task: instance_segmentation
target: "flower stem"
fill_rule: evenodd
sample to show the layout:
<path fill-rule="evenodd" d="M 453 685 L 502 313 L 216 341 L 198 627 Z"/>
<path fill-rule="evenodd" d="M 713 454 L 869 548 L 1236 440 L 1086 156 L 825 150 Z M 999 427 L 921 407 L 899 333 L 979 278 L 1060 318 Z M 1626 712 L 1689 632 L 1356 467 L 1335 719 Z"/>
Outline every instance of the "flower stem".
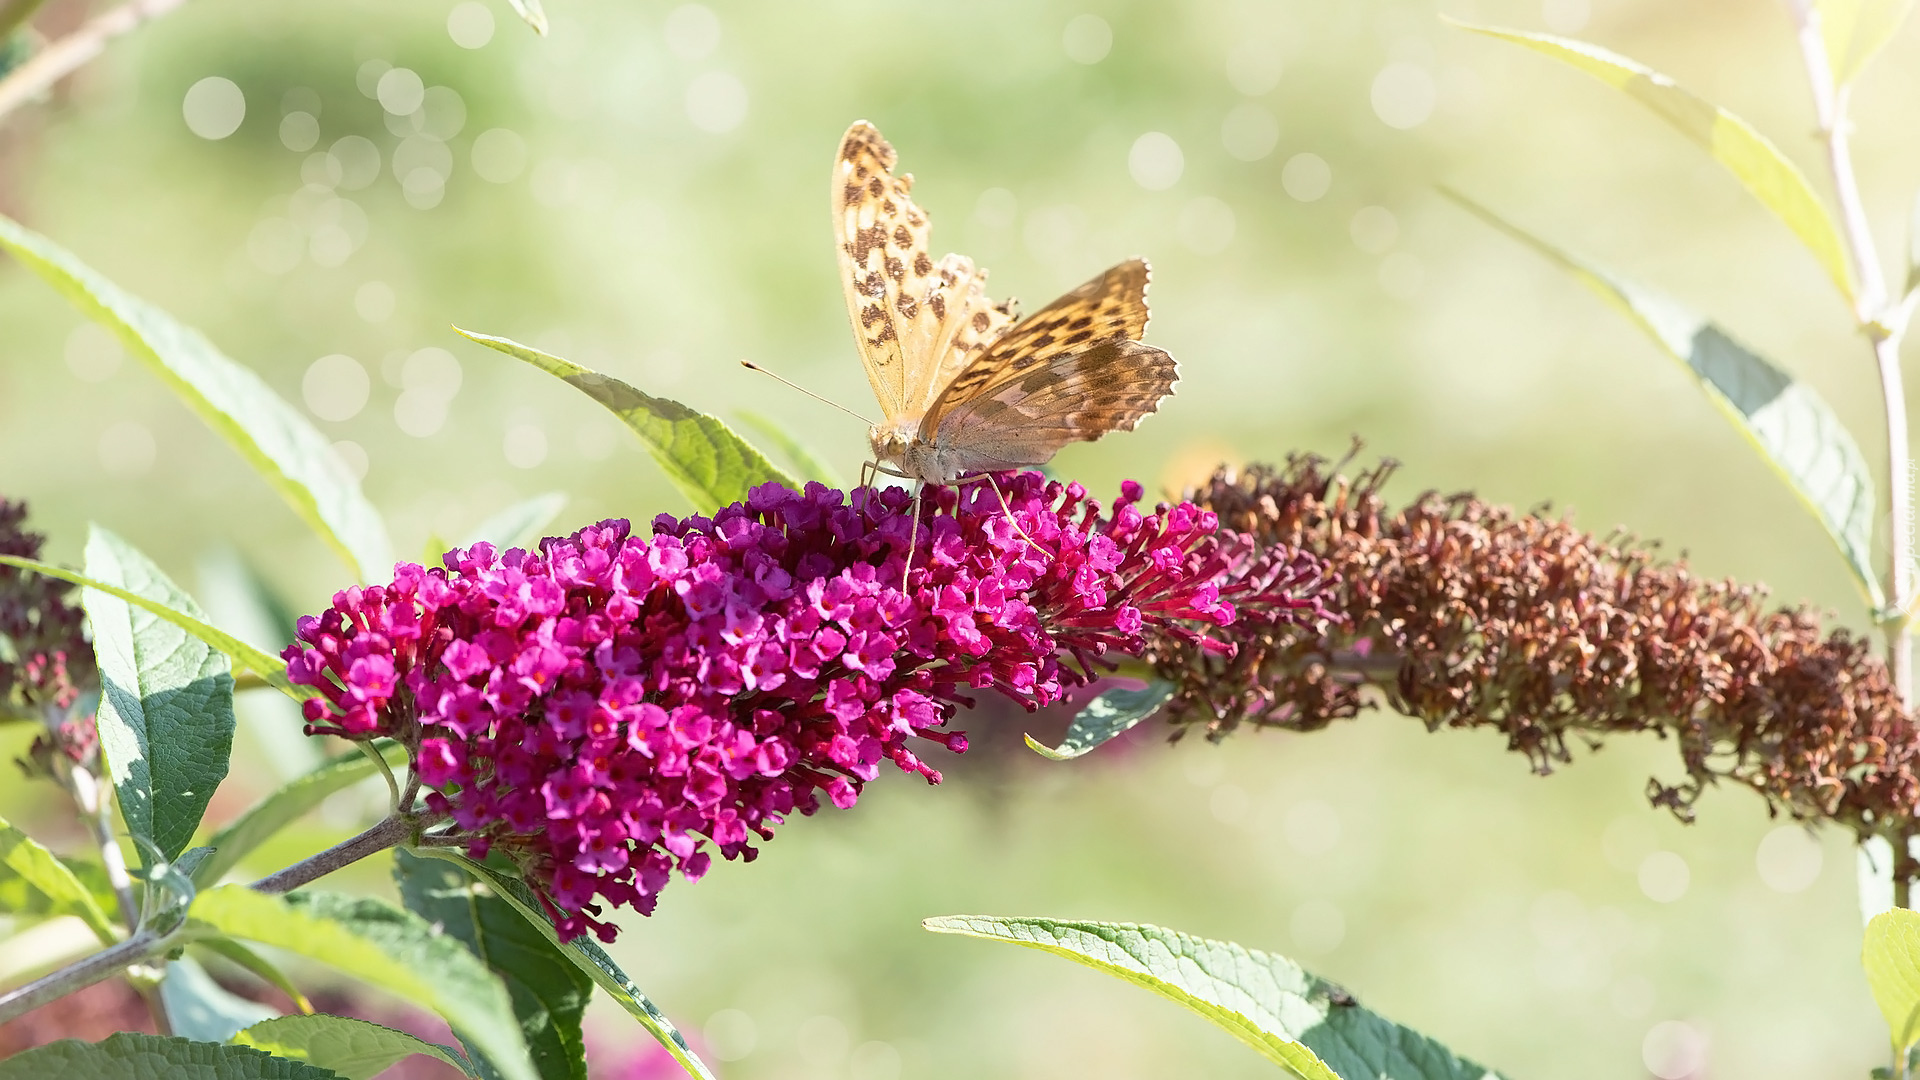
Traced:
<path fill-rule="evenodd" d="M 90 20 L 72 33 L 46 46 L 0 81 L 0 117 L 5 115 L 48 90 L 56 83 L 103 52 L 108 42 L 181 5 L 186 0 L 131 0 Z"/>
<path fill-rule="evenodd" d="M 384 819 L 360 834 L 253 883 L 251 887 L 261 892 L 275 894 L 285 893 L 368 856 L 392 847 L 408 839 L 423 823 L 417 818 L 396 813 Z"/>

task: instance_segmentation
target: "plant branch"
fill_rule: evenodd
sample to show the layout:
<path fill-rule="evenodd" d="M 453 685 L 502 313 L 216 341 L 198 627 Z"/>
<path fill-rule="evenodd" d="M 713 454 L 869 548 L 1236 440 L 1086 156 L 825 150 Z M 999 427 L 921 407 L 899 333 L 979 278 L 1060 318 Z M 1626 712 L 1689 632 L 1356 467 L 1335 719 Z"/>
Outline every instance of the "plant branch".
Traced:
<path fill-rule="evenodd" d="M 384 819 L 360 834 L 253 883 L 250 887 L 262 892 L 276 894 L 285 893 L 368 856 L 397 845 L 412 836 L 423 824 L 419 819 L 397 813 Z"/>
<path fill-rule="evenodd" d="M 142 931 L 114 945 L 40 979 L 0 995 L 0 1023 L 4 1023 L 49 1002 L 115 976 L 129 966 L 160 956 L 171 949 L 174 937 Z"/>
<path fill-rule="evenodd" d="M 103 52 L 110 41 L 181 5 L 186 0 L 131 0 L 90 20 L 68 36 L 50 43 L 0 81 L 0 116 L 4 116 L 25 103 L 35 98 Z"/>
<path fill-rule="evenodd" d="M 0 6 L 0 43 L 10 37 L 28 23 L 33 16 L 46 0 L 5 0 Z"/>

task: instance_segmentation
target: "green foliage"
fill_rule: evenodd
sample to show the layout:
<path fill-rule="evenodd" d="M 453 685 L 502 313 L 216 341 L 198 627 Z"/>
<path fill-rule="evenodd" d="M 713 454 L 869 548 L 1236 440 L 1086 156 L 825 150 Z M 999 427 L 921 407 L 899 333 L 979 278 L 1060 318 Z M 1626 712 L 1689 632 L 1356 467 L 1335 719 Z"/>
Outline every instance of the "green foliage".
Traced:
<path fill-rule="evenodd" d="M 0 245 L 66 297 L 80 312 L 111 330 L 209 425 L 236 449 L 363 580 L 391 569 L 391 549 L 383 522 L 325 436 L 267 386 L 258 375 L 221 354 L 203 335 L 107 280 L 50 240 L 0 215 Z"/>
<path fill-rule="evenodd" d="M 164 861 L 156 859 L 157 851 L 149 851 L 146 865 L 139 874 L 143 889 L 138 929 L 156 937 L 172 936 L 185 923 L 188 909 L 198 893 L 192 877 L 194 870 L 212 852 L 208 847 L 196 847 L 183 852 L 176 860 Z"/>
<path fill-rule="evenodd" d="M 1142 689 L 1113 689 L 1102 693 L 1076 714 L 1058 748 L 1049 748 L 1029 735 L 1024 736 L 1027 745 L 1041 755 L 1055 761 L 1065 761 L 1081 756 L 1125 732 L 1157 712 L 1172 696 L 1176 688 L 1172 683 L 1154 678 Z"/>
<path fill-rule="evenodd" d="M 1834 82 L 1840 86 L 1852 82 L 1872 59 L 1893 37 L 1911 10 L 1913 0 L 1815 0 L 1814 6 L 1820 15 L 1822 36 Z"/>
<path fill-rule="evenodd" d="M 1862 952 L 1862 962 L 1870 989 L 1888 1026 L 1897 1060 L 1920 1044 L 1920 912 L 1905 908 L 1893 908 L 1874 916 L 1867 925 Z"/>
<path fill-rule="evenodd" d="M 68 1077 L 77 1080 L 343 1080 L 341 1074 L 305 1063 L 279 1058 L 254 1048 L 122 1032 L 93 1045 L 69 1038 L 24 1051 L 0 1062 L 0 1080 L 49 1080 Z"/>
<path fill-rule="evenodd" d="M 504 981 L 541 1080 L 588 1080 L 582 1022 L 594 986 L 592 979 L 564 955 L 561 947 L 486 886 L 478 883 L 447 861 L 421 858 L 400 850 L 395 857 L 394 876 L 405 906 L 463 943 Z M 485 1059 L 476 1059 L 484 1076 L 494 1076 Z"/>
<path fill-rule="evenodd" d="M 923 923 L 929 930 L 1008 942 L 1061 956 L 1146 988 L 1201 1015 L 1302 1080 L 1498 1080 L 1493 1072 L 1457 1057 L 1436 1042 L 1358 1006 L 1342 988 L 1311 975 L 1283 957 L 1149 925 L 960 915 L 932 918 Z"/>
<path fill-rule="evenodd" d="M 183 957 L 167 964 L 159 989 L 174 1034 L 197 1041 L 226 1042 L 245 1027 L 280 1014 L 275 1010 L 227 991 L 216 982 L 193 960 Z"/>
<path fill-rule="evenodd" d="M 269 794 L 205 842 L 215 851 L 196 871 L 195 880 L 201 888 L 210 887 L 267 839 L 317 806 L 327 797 L 375 774 L 379 768 L 370 755 L 355 750 L 329 760 L 308 773 Z M 407 762 L 405 748 L 389 740 L 379 740 L 377 750 L 391 767 L 403 767 Z"/>
<path fill-rule="evenodd" d="M 815 480 L 832 487 L 844 489 L 848 486 L 836 469 L 809 446 L 778 421 L 762 413 L 742 410 L 738 415 L 743 422 L 757 433 L 800 471 L 803 480 Z"/>
<path fill-rule="evenodd" d="M 725 505 L 743 500 L 752 487 L 771 481 L 794 488 L 794 481 L 772 465 L 758 450 L 730 430 L 721 420 L 671 400 L 648 395 L 626 383 L 508 339 L 455 329 L 469 339 L 521 360 L 563 380 L 609 409 L 637 434 L 668 477 L 700 514 L 710 514 Z"/>
<path fill-rule="evenodd" d="M 561 955 L 589 976 L 603 991 L 644 1027 L 689 1075 L 701 1080 L 714 1080 L 712 1073 L 690 1047 L 674 1025 L 593 940 L 582 937 L 560 946 L 552 925 L 529 888 L 518 879 L 446 849 L 421 849 L 415 853 L 452 863 L 492 890 L 558 948 Z"/>
<path fill-rule="evenodd" d="M 98 716 L 100 746 L 127 825 L 145 859 L 153 858 L 139 841 L 151 841 L 162 859 L 172 860 L 188 847 L 214 791 L 227 774 L 235 726 L 230 665 L 225 656 L 172 622 L 96 589 L 83 594 L 102 682 Z M 88 576 L 135 593 L 203 622 L 205 617 L 196 604 L 141 553 L 111 532 L 94 526 L 85 549 Z"/>
<path fill-rule="evenodd" d="M 319 693 L 312 688 L 294 686 L 287 677 L 284 664 L 273 656 L 207 623 L 203 617 L 180 610 L 167 604 L 102 580 L 46 563 L 14 556 L 0 555 L 0 563 L 36 572 L 101 592 L 139 608 L 172 624 L 224 654 L 237 666 L 298 702 Z"/>
<path fill-rule="evenodd" d="M 312 1013 L 312 1005 L 301 990 L 275 965 L 243 944 L 233 939 L 215 936 L 198 938 L 195 942 L 195 947 L 218 956 L 253 974 L 288 996 L 301 1013 Z"/>
<path fill-rule="evenodd" d="M 1664 295 L 1628 281 L 1549 244 L 1458 194 L 1448 192 L 1458 203 L 1568 271 L 1616 307 L 1687 368 L 1705 394 L 1749 441 L 1822 525 L 1845 560 L 1863 594 L 1877 610 L 1886 603 L 1872 563 L 1872 536 L 1875 519 L 1875 487 L 1865 457 L 1837 415 L 1815 391 L 1735 340 L 1718 327 Z"/>
<path fill-rule="evenodd" d="M 564 493 L 550 492 L 529 498 L 506 508 L 483 521 L 458 546 L 465 547 L 484 541 L 498 548 L 527 547 L 542 538 L 544 529 L 556 519 L 568 500 Z"/>
<path fill-rule="evenodd" d="M 505 988 L 466 948 L 414 914 L 373 898 L 352 898 L 324 892 L 302 892 L 280 897 L 229 884 L 199 895 L 190 912 L 189 937 L 229 936 L 277 947 L 317 961 L 438 1013 L 492 1061 L 506 1080 L 538 1080 Z"/>
<path fill-rule="evenodd" d="M 418 1054 L 440 1060 L 469 1076 L 477 1075 L 471 1065 L 457 1050 L 370 1022 L 346 1017 L 320 1014 L 281 1017 L 260 1021 L 232 1036 L 233 1045 L 252 1047 L 285 1058 L 310 1063 L 350 1080 L 370 1080 L 407 1057 Z"/>
<path fill-rule="evenodd" d="M 1850 303 L 1854 290 L 1845 247 L 1829 214 L 1804 174 L 1775 146 L 1746 121 L 1677 85 L 1670 77 L 1597 46 L 1575 40 L 1505 28 L 1456 22 L 1460 27 L 1529 47 L 1597 78 L 1648 107 L 1713 156 L 1751 194 L 1788 226 L 1820 263 Z"/>
<path fill-rule="evenodd" d="M 104 945 L 118 940 L 111 921 L 93 893 L 65 862 L 4 819 L 0 817 L 0 911 L 50 916 L 73 915 L 83 920 Z M 16 890 L 7 887 L 13 881 L 28 887 Z"/>

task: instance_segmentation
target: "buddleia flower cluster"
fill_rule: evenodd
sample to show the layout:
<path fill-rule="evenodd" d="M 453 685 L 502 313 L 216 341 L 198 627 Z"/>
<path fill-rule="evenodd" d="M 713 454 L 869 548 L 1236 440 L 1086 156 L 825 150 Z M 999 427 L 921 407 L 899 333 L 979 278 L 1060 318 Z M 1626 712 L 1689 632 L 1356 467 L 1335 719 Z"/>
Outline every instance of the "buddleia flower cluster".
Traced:
<path fill-rule="evenodd" d="M 984 483 L 929 491 L 920 510 L 903 490 L 762 487 L 711 517 L 656 517 L 648 537 L 612 520 L 524 551 L 480 545 L 449 553 L 440 567 L 401 564 L 389 585 L 343 590 L 323 614 L 302 619 L 285 657 L 292 681 L 321 691 L 305 705 L 309 732 L 361 740 L 387 735 L 412 748 L 429 809 L 452 824 L 432 837 L 511 859 L 547 905 L 561 936 L 614 936 L 605 904 L 650 911 L 672 872 L 698 879 L 718 855 L 749 860 L 789 815 L 851 805 L 886 765 L 938 783 L 941 774 L 921 755 L 967 747 L 950 720 L 984 690 L 1036 709 L 1095 679 L 1111 659 L 1172 641 L 1211 656 L 1233 650 L 1217 633 L 1241 619 L 1270 627 L 1320 621 L 1321 560 L 1224 530 L 1214 513 L 1186 503 L 1143 510 L 1139 485 L 1128 483 L 1110 508 L 1032 472 L 996 476 L 1005 501 Z"/>
<path fill-rule="evenodd" d="M 1842 628 L 1824 632 L 1817 614 L 1800 607 L 1771 608 L 1759 588 L 1702 578 L 1626 535 L 1598 536 L 1544 514 L 1519 513 L 1467 495 L 1423 494 L 1396 510 L 1380 495 L 1392 463 L 1346 478 L 1318 457 L 1301 455 L 1279 469 L 1222 470 L 1188 496 L 1218 515 L 1223 526 L 1324 557 L 1336 581 L 1322 598 L 1342 618 L 1324 634 L 1289 626 L 1237 625 L 1228 634 L 1239 646 L 1230 656 L 1168 640 L 1155 649 L 1155 667 L 1179 687 L 1168 714 L 1173 722 L 1220 738 L 1242 724 L 1307 732 L 1358 714 L 1371 687 L 1388 705 L 1435 728 L 1495 728 L 1542 773 L 1571 759 L 1571 746 L 1626 732 L 1649 732 L 1676 740 L 1685 776 L 1648 784 L 1651 800 L 1689 819 L 1698 794 L 1718 781 L 1748 787 L 1796 818 L 1839 822 L 1861 837 L 1912 833 L 1920 784 L 1920 738 L 1872 644 Z"/>
<path fill-rule="evenodd" d="M 37 761 L 56 749 L 75 762 L 89 760 L 97 745 L 93 716 L 85 709 L 100 686 L 92 648 L 86 636 L 83 612 L 68 601 L 73 587 L 63 581 L 0 564 L 0 713 L 34 717 L 48 723 L 49 735 L 37 742 L 33 756 Z M 0 554 L 38 560 L 45 537 L 25 529 L 27 510 L 25 503 L 0 499 Z"/>

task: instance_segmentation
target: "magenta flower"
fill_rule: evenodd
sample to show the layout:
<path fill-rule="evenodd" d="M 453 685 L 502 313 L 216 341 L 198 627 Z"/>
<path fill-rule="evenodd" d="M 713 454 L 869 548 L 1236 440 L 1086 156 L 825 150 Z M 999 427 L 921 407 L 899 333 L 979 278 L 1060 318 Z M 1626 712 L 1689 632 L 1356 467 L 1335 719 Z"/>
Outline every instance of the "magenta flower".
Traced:
<path fill-rule="evenodd" d="M 501 852 L 517 862 L 567 938 L 590 929 L 610 941 L 601 902 L 651 911 L 671 871 L 698 879 L 718 853 L 749 860 L 789 813 L 851 807 L 885 762 L 937 784 L 941 775 L 918 756 L 929 743 L 960 753 L 967 738 L 945 726 L 974 690 L 994 689 L 1033 709 L 1058 701 L 1112 654 L 1139 654 L 1154 639 L 1206 643 L 1205 630 L 1248 616 L 1264 621 L 1320 619 L 1321 562 L 1285 547 L 1263 551 L 1188 503 L 1142 513 L 1132 482 L 1108 515 L 1082 489 L 1026 473 L 1001 476 L 1014 522 L 984 485 L 929 491 L 909 572 L 910 499 L 900 490 L 844 494 L 810 483 L 804 494 L 767 484 L 710 518 L 656 518 L 651 539 L 631 536 L 626 521 L 607 521 L 529 552 L 480 546 L 447 554 L 444 569 L 400 564 L 391 585 L 344 590 L 322 616 L 304 618 L 285 657 L 292 681 L 323 691 L 306 705 L 309 732 L 361 739 L 387 734 L 410 746 L 431 809 L 450 818 L 472 853 Z"/>

